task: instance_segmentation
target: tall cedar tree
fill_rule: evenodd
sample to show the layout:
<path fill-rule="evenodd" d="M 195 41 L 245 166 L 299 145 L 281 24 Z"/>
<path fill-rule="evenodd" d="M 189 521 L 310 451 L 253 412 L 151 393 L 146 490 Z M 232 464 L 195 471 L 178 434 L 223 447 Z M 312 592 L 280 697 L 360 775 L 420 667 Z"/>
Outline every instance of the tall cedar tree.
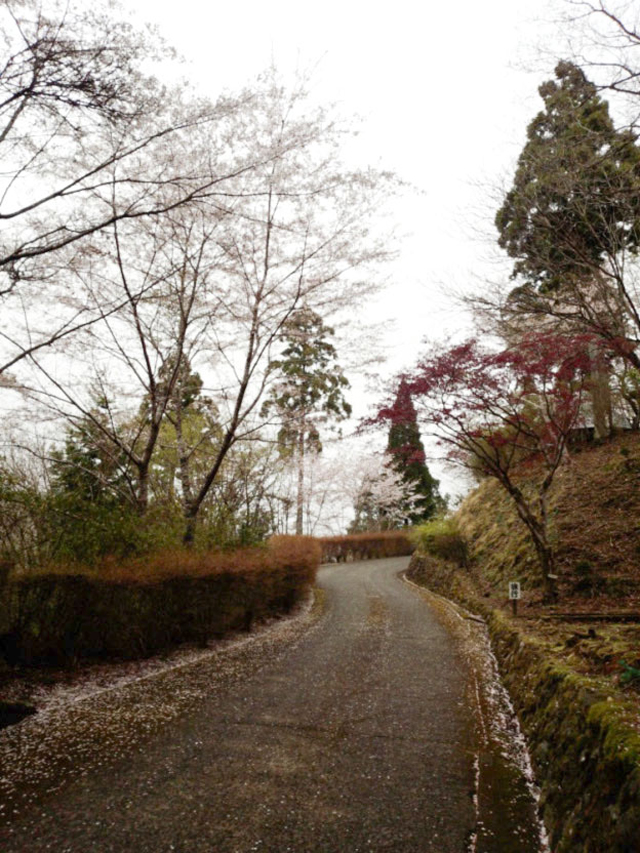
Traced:
<path fill-rule="evenodd" d="M 304 308 L 294 312 L 285 326 L 284 340 L 286 344 L 280 359 L 272 362 L 271 369 L 279 374 L 279 379 L 263 409 L 264 414 L 274 411 L 280 420 L 279 445 L 282 453 L 294 458 L 297 470 L 296 520 L 296 535 L 302 535 L 304 526 L 305 462 L 310 452 L 320 452 L 322 448 L 318 425 L 329 420 L 341 421 L 351 415 L 351 407 L 344 398 L 344 390 L 350 385 L 336 362 L 337 351 L 328 339 L 335 331 L 324 324 L 321 317 L 310 309 Z"/>
<path fill-rule="evenodd" d="M 515 261 L 513 277 L 520 275 L 544 291 L 554 290 L 572 282 L 590 280 L 624 250 L 636 251 L 640 241 L 640 154 L 633 131 L 615 129 L 607 104 L 581 70 L 570 62 L 560 62 L 555 70 L 556 80 L 545 83 L 538 89 L 546 107 L 528 125 L 526 144 L 520 156 L 513 184 L 496 216 L 500 244 Z"/>
<path fill-rule="evenodd" d="M 393 408 L 395 416 L 390 427 L 387 448 L 392 460 L 392 466 L 402 477 L 405 483 L 412 486 L 418 496 L 413 507 L 407 507 L 406 517 L 411 524 L 418 524 L 431 518 L 440 510 L 444 508 L 444 501 L 439 492 L 439 481 L 432 477 L 425 462 L 425 453 L 417 421 L 417 413 L 412 400 L 408 383 L 403 378 L 399 386 Z"/>
<path fill-rule="evenodd" d="M 525 282 L 510 293 L 500 318 L 518 332 L 542 321 L 540 327 L 594 333 L 636 371 L 640 366 L 637 350 L 640 339 L 640 316 L 635 285 L 629 274 L 629 257 L 636 256 L 640 242 L 640 153 L 634 131 L 615 129 L 608 106 L 580 68 L 563 61 L 556 67 L 556 79 L 543 84 L 539 89 L 545 107 L 528 126 L 527 141 L 519 159 L 513 184 L 496 216 L 500 244 L 515 261 L 512 277 L 521 277 Z M 610 434 L 613 422 L 609 378 L 606 372 L 592 376 L 590 391 L 595 432 L 600 439 Z M 624 395 L 633 412 L 640 412 L 637 392 L 633 389 Z"/>

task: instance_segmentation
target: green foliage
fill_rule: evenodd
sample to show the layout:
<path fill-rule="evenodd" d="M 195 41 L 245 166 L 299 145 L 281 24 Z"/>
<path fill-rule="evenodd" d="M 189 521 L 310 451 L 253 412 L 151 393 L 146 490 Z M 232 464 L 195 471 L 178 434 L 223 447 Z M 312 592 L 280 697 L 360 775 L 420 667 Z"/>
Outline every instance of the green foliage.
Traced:
<path fill-rule="evenodd" d="M 140 518 L 131 507 L 105 504 L 83 500 L 73 495 L 50 495 L 46 500 L 44 513 L 41 522 L 49 533 L 51 544 L 51 559 L 71 562 L 92 564 L 108 553 L 124 557 L 143 550 L 144 537 L 140 523 Z"/>
<path fill-rule="evenodd" d="M 468 552 L 467 545 L 459 529 L 454 517 L 432 519 L 412 530 L 410 536 L 418 550 L 438 558 L 450 561 L 461 567 L 466 567 L 468 560 Z"/>
<path fill-rule="evenodd" d="M 607 104 L 581 70 L 569 62 L 560 62 L 556 69 L 556 79 L 543 84 L 539 90 L 546 106 L 528 126 L 526 144 L 520 156 L 513 184 L 496 216 L 500 244 L 516 261 L 513 274 L 522 276 L 543 290 L 552 290 L 573 279 L 584 279 L 600 268 L 606 259 L 624 249 L 637 250 L 640 238 L 640 195 L 637 188 L 640 175 L 640 154 L 632 131 L 615 129 Z"/>
<path fill-rule="evenodd" d="M 51 492 L 55 495 L 67 495 L 86 503 L 96 502 L 106 505 L 119 504 L 133 499 L 128 460 L 106 436 L 101 427 L 108 419 L 106 400 L 101 408 L 96 409 L 79 424 L 68 430 L 63 451 L 53 451 L 50 469 Z"/>
<path fill-rule="evenodd" d="M 221 480 L 201 514 L 201 526 L 199 540 L 199 548 L 219 548 L 230 549 L 247 547 L 257 545 L 265 541 L 273 529 L 273 515 L 269 508 L 259 499 L 245 504 L 234 483 Z"/>
<path fill-rule="evenodd" d="M 124 557 L 145 549 L 149 530 L 141 525 L 139 516 L 136 512 L 133 482 L 127 457 L 106 437 L 100 426 L 108 420 L 108 401 L 102 401 L 82 422 L 68 430 L 63 451 L 53 451 L 49 471 L 50 488 L 42 497 L 39 525 L 51 543 L 49 559 L 91 564 L 108 554 Z"/>
<path fill-rule="evenodd" d="M 155 502 L 164 503 L 178 500 L 179 494 L 176 489 L 176 482 L 184 489 L 185 474 L 188 482 L 202 477 L 211 459 L 215 454 L 221 440 L 221 428 L 216 419 L 216 412 L 203 405 L 190 407 L 184 410 L 177 416 L 169 410 L 160 428 L 157 444 L 154 450 L 149 483 L 151 496 Z"/>
<path fill-rule="evenodd" d="M 178 361 L 176 356 L 169 357 L 159 370 L 159 380 L 156 390 L 159 399 L 167 399 L 167 408 L 174 416 L 179 412 L 192 408 L 201 410 L 205 406 L 211 406 L 211 400 L 202 396 L 203 381 L 198 373 L 193 371 L 188 358 L 183 353 Z"/>
<path fill-rule="evenodd" d="M 619 678 L 620 684 L 640 684 L 640 668 L 631 665 L 622 660 L 619 663 L 622 671 Z"/>
<path fill-rule="evenodd" d="M 0 561 L 10 565 L 22 566 L 32 564 L 46 558 L 50 552 L 50 542 L 41 522 L 44 506 L 44 500 L 38 489 L 30 480 L 27 472 L 22 470 L 16 465 L 0 458 Z"/>
<path fill-rule="evenodd" d="M 270 443 L 260 447 L 258 443 L 247 446 L 235 446 L 226 457 L 219 476 L 202 506 L 198 539 L 201 548 L 235 548 L 256 545 L 266 540 L 276 527 L 276 516 L 278 500 L 277 487 L 278 474 L 282 466 L 277 450 Z"/>
<path fill-rule="evenodd" d="M 328 338 L 334 334 L 334 330 L 324 324 L 321 317 L 309 309 L 300 309 L 292 315 L 285 327 L 285 347 L 280 358 L 271 362 L 270 371 L 278 374 L 278 382 L 263 407 L 263 415 L 275 411 L 283 424 L 279 434 L 279 443 L 283 454 L 296 452 L 303 440 L 307 449 L 321 451 L 321 445 L 318 424 L 326 419 L 341 420 L 351 415 L 351 407 L 344 398 L 344 392 L 350 385 L 336 362 L 337 351 Z"/>
<path fill-rule="evenodd" d="M 402 380 L 399 386 L 394 407 L 398 414 L 390 426 L 388 441 L 388 450 L 392 460 L 391 465 L 401 475 L 404 482 L 411 485 L 417 496 L 413 507 L 407 509 L 406 515 L 411 525 L 420 523 L 446 510 L 446 502 L 439 493 L 439 481 L 432 477 L 425 462 L 425 453 L 417 421 L 417 413 L 406 381 Z"/>
<path fill-rule="evenodd" d="M 37 526 L 50 544 L 47 559 L 76 565 L 95 564 L 108 555 L 121 559 L 176 546 L 180 542 L 184 527 L 182 491 L 188 483 L 203 476 L 217 450 L 221 437 L 215 409 L 209 400 L 201 396 L 202 381 L 187 365 L 174 379 L 169 376 L 172 364 L 166 363 L 161 370 L 158 395 L 166 385 L 169 398 L 149 472 L 149 500 L 142 517 L 135 496 L 135 478 L 126 459 L 111 442 L 105 440 L 100 428 L 101 420 L 108 417 L 106 403 L 68 432 L 63 451 L 55 452 L 49 468 L 50 489 L 41 495 Z M 256 544 L 264 540 L 273 530 L 273 514 L 265 498 L 267 470 L 274 457 L 253 448 L 249 450 L 235 449 L 228 454 L 215 485 L 203 505 L 200 518 L 201 548 L 235 548 Z M 147 403 L 143 403 L 139 414 L 143 424 L 147 417 Z"/>

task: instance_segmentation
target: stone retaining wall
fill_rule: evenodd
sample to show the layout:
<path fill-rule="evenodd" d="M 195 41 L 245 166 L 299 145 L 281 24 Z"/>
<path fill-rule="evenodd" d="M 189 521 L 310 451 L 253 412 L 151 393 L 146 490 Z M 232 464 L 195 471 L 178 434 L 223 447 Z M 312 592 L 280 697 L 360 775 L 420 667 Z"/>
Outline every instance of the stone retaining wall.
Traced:
<path fill-rule="evenodd" d="M 525 628 L 500 611 L 491 610 L 474 593 L 467 574 L 428 557 L 413 555 L 408 574 L 411 579 L 485 617 L 504 683 L 508 690 L 526 736 L 541 793 L 540 802 L 541 813 L 550 836 L 552 853 L 638 853 L 640 849 L 640 731 L 638 727 L 638 703 L 621 697 L 617 691 L 564 666 L 541 639 L 527 633 Z"/>

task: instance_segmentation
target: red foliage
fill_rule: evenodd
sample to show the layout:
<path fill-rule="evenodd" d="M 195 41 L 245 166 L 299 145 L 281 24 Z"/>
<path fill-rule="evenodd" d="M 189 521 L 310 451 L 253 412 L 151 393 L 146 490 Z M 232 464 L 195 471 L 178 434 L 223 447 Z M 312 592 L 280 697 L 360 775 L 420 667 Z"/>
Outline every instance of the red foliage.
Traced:
<path fill-rule="evenodd" d="M 449 459 L 497 479 L 514 500 L 519 516 L 528 528 L 538 555 L 545 584 L 545 594 L 548 600 L 556 598 L 554 554 L 547 533 L 547 494 L 567 447 L 571 431 L 581 424 L 584 394 L 588 389 L 591 375 L 608 359 L 601 342 L 593 336 L 539 333 L 526 336 L 517 345 L 498 351 L 489 350 L 473 339 L 446 350 L 433 351 L 420 361 L 413 376 L 403 380 L 425 419 L 433 428 L 440 443 L 446 446 Z M 516 469 L 533 460 L 538 461 L 542 473 L 535 496 L 525 494 L 517 484 Z M 403 416 L 393 405 L 380 410 L 376 422 L 387 422 Z"/>
<path fill-rule="evenodd" d="M 473 339 L 445 350 L 434 351 L 422 358 L 413 374 L 402 378 L 401 384 L 418 404 L 423 418 L 433 426 L 440 441 L 446 445 L 450 459 L 466 464 L 479 459 L 486 468 L 486 473 L 496 476 L 530 456 L 541 457 L 550 468 L 556 468 L 564 449 L 569 432 L 580 423 L 584 393 L 588 388 L 590 373 L 606 360 L 601 344 L 594 336 L 539 333 L 526 336 L 515 346 L 498 351 L 489 350 Z M 379 412 L 375 422 L 403 422 L 405 404 L 384 407 Z"/>

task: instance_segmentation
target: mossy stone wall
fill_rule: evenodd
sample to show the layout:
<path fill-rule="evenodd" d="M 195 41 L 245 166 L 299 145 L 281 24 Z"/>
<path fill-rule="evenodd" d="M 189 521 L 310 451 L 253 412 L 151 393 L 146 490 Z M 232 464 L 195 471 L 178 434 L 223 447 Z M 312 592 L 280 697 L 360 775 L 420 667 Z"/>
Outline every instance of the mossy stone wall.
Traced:
<path fill-rule="evenodd" d="M 640 732 L 637 727 L 637 703 L 628 702 L 594 680 L 583 676 L 562 665 L 550 652 L 545 644 L 501 612 L 489 610 L 473 593 L 465 573 L 428 557 L 414 554 L 408 571 L 411 579 L 485 616 L 504 684 L 508 690 L 526 736 L 541 792 L 540 807 L 554 853 L 638 853 L 640 849 Z"/>

